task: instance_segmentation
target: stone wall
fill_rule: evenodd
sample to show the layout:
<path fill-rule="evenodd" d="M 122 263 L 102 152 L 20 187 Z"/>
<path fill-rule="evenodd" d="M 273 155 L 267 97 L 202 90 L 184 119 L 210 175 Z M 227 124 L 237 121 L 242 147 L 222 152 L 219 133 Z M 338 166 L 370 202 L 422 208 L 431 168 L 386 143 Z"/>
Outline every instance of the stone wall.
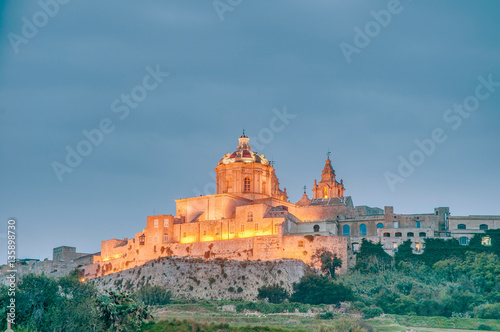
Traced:
<path fill-rule="evenodd" d="M 234 261 L 216 259 L 207 261 L 197 258 L 177 258 L 165 257 L 148 263 L 143 266 L 98 278 L 92 280 L 99 290 L 111 289 L 132 292 L 143 285 L 159 285 L 171 290 L 174 298 L 197 299 L 234 299 L 255 300 L 258 293 L 258 288 L 267 285 L 279 284 L 291 294 L 293 282 L 298 282 L 303 275 L 309 271 L 308 265 L 299 260 L 282 260 L 262 262 Z"/>

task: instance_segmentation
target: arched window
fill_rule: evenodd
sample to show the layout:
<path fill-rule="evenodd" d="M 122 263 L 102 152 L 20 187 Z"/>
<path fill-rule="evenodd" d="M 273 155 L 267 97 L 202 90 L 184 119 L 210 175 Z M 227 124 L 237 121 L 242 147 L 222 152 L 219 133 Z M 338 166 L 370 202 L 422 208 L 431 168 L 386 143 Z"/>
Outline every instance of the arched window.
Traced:
<path fill-rule="evenodd" d="M 250 178 L 248 177 L 247 176 L 244 180 L 244 191 L 246 192 L 250 192 Z"/>
<path fill-rule="evenodd" d="M 486 224 L 481 224 L 479 227 L 480 230 L 488 230 L 488 225 Z"/>
<path fill-rule="evenodd" d="M 377 229 L 380 228 L 384 228 L 384 224 L 382 223 L 378 223 L 376 227 Z"/>
<path fill-rule="evenodd" d="M 402 233 L 400 232 L 396 232 L 395 235 L 395 237 L 402 237 Z"/>
<path fill-rule="evenodd" d="M 367 226 L 364 224 L 360 224 L 359 229 L 359 236 L 366 236 L 367 234 Z"/>
<path fill-rule="evenodd" d="M 407 237 L 414 237 L 414 233 L 412 232 L 408 232 L 407 235 Z"/>
<path fill-rule="evenodd" d="M 459 229 L 463 229 L 461 230 L 466 229 L 466 225 L 464 224 L 458 224 L 457 228 Z"/>
<path fill-rule="evenodd" d="M 262 184 L 262 193 L 265 194 L 266 194 L 266 181 L 263 181 Z"/>
<path fill-rule="evenodd" d="M 383 233 L 383 237 L 390 237 L 390 233 L 386 232 L 387 233 Z"/>
<path fill-rule="evenodd" d="M 350 236 L 350 227 L 349 225 L 345 225 L 344 224 L 343 229 L 342 235 L 345 236 Z"/>
<path fill-rule="evenodd" d="M 327 199 L 328 197 L 328 189 L 329 188 L 325 187 L 323 189 L 323 198 Z"/>
<path fill-rule="evenodd" d="M 253 222 L 253 212 L 248 212 L 247 215 L 247 222 Z"/>
<path fill-rule="evenodd" d="M 469 238 L 467 237 L 460 237 L 459 240 L 460 245 L 468 245 L 469 243 Z"/>
<path fill-rule="evenodd" d="M 320 230 L 320 226 L 318 225 L 314 225 L 313 228 L 314 232 L 319 232 Z"/>
<path fill-rule="evenodd" d="M 419 235 L 419 237 L 426 237 L 426 233 L 424 232 L 420 232 Z"/>

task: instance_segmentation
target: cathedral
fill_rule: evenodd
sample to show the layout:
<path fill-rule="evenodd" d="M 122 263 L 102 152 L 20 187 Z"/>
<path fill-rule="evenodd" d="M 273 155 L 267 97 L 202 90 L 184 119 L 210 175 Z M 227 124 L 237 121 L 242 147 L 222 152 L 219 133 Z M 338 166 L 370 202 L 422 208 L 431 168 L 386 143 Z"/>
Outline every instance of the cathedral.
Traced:
<path fill-rule="evenodd" d="M 101 242 L 101 252 L 94 256 L 94 263 L 85 267 L 86 278 L 102 276 L 142 265 L 149 261 L 166 256 L 195 257 L 207 259 L 219 258 L 239 260 L 250 260 L 299 259 L 308 264 L 314 264 L 314 256 L 317 250 L 326 249 L 338 255 L 343 263 L 339 273 L 345 273 L 355 262 L 355 255 L 363 238 L 383 244 L 386 251 L 392 254 L 403 241 L 410 239 L 415 253 L 422 252 L 424 239 L 429 237 L 456 238 L 463 244 L 467 244 L 471 237 L 488 229 L 500 228 L 500 216 L 481 216 L 451 217 L 447 207 L 437 207 L 432 213 L 407 215 L 395 214 L 391 205 L 383 209 L 364 206 L 354 206 L 350 196 L 344 196 L 345 190 L 343 180 L 338 181 L 328 153 L 319 181 L 315 178 L 310 199 L 305 190 L 301 199 L 295 203 L 289 201 L 286 188 L 281 189 L 273 164 L 262 154 L 252 151 L 249 138 L 243 133 L 234 152 L 224 154 L 216 166 L 216 194 L 176 200 L 176 215 L 160 215 L 148 216 L 146 226 L 132 238 L 106 240 Z M 489 239 L 485 236 L 484 241 L 486 245 Z"/>

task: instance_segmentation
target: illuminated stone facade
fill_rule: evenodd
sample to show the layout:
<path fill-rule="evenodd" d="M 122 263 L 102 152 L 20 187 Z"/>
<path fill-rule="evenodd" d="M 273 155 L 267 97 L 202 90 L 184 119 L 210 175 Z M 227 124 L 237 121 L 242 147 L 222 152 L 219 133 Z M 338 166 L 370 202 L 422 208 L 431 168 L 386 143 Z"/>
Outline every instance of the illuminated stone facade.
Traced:
<path fill-rule="evenodd" d="M 243 134 L 238 140 L 238 145 L 235 152 L 225 154 L 215 168 L 217 185 L 216 194 L 176 200 L 176 215 L 163 215 L 147 216 L 147 226 L 131 239 L 113 239 L 102 242 L 100 255 L 94 255 L 94 263 L 85 267 L 86 276 L 90 278 L 120 271 L 140 265 L 160 257 L 171 256 L 232 259 L 237 260 L 271 260 L 285 258 L 299 259 L 308 264 L 314 263 L 311 259 L 318 249 L 325 248 L 338 255 L 344 261 L 339 273 L 344 273 L 354 262 L 353 255 L 358 249 L 363 238 L 383 243 L 386 250 L 391 253 L 406 239 L 412 239 L 415 252 L 422 252 L 424 239 L 428 237 L 460 237 L 463 242 L 477 232 L 483 232 L 485 227 L 490 229 L 500 227 L 500 216 L 478 217 L 449 217 L 449 208 L 436 208 L 434 213 L 409 215 L 394 214 L 392 206 L 382 209 L 363 206 L 354 207 L 350 196 L 344 196 L 345 187 L 342 180 L 338 183 L 329 155 L 326 160 L 319 183 L 315 179 L 312 200 L 305 193 L 297 203 L 289 203 L 286 189 L 281 190 L 273 165 L 264 156 L 252 151 L 248 138 Z M 469 224 L 464 230 L 461 224 Z"/>

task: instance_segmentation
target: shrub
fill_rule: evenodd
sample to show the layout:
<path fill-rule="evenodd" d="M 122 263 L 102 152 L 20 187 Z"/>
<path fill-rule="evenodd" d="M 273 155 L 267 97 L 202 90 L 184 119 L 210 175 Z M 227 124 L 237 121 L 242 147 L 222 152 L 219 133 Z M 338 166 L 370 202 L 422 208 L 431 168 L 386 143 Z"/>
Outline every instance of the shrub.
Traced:
<path fill-rule="evenodd" d="M 328 312 L 318 314 L 317 317 L 320 319 L 333 319 L 334 316 L 332 312 L 328 311 Z"/>
<path fill-rule="evenodd" d="M 478 330 L 491 330 L 493 329 L 489 326 L 484 324 L 480 324 L 478 327 Z"/>
<path fill-rule="evenodd" d="M 500 319 L 500 303 L 497 303 L 493 304 L 484 304 L 474 308 L 474 314 L 477 318 L 490 319 Z"/>
<path fill-rule="evenodd" d="M 291 302 L 296 302 L 312 304 L 336 304 L 342 301 L 348 301 L 354 299 L 353 293 L 350 287 L 348 287 L 341 283 L 335 282 L 324 276 L 309 274 L 302 277 L 298 284 L 294 284 L 294 292 L 291 298 Z"/>
<path fill-rule="evenodd" d="M 288 294 L 284 288 L 279 286 L 280 285 L 274 284 L 276 285 L 264 286 L 258 289 L 258 299 L 262 300 L 266 299 L 271 303 L 281 303 L 287 299 L 288 298 Z"/>
<path fill-rule="evenodd" d="M 383 310 L 381 308 L 377 307 L 365 307 L 360 310 L 363 314 L 365 319 L 377 317 L 383 314 Z"/>
<path fill-rule="evenodd" d="M 142 302 L 147 305 L 164 305 L 170 303 L 171 295 L 171 291 L 166 289 L 165 287 L 157 286 L 151 286 L 147 285 L 149 286 L 144 286 L 137 290 L 132 296 L 135 299 Z"/>

